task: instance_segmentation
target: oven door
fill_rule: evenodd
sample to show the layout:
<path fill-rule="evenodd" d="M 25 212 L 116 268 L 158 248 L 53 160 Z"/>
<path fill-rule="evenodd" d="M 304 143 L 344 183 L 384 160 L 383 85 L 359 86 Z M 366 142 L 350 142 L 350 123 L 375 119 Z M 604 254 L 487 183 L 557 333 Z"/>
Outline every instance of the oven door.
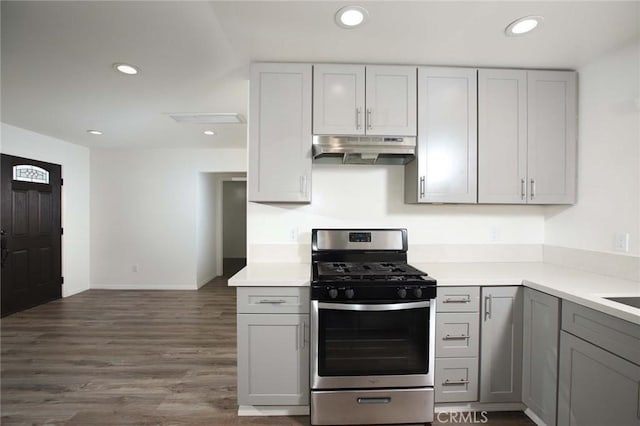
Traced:
<path fill-rule="evenodd" d="M 435 299 L 430 301 L 384 303 L 332 303 L 312 301 L 311 324 L 311 389 L 348 389 L 414 387 L 433 386 L 435 327 Z"/>

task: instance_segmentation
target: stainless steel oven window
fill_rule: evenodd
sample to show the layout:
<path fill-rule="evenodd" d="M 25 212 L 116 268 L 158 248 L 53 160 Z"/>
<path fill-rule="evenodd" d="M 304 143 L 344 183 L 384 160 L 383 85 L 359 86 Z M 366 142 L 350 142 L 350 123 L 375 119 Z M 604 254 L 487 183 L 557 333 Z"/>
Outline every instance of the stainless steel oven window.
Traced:
<path fill-rule="evenodd" d="M 367 377 L 371 386 L 383 385 L 418 386 L 432 385 L 433 375 L 433 356 L 435 305 L 428 301 L 379 304 L 328 303 L 312 301 L 312 383 L 322 387 L 344 386 L 350 387 Z"/>

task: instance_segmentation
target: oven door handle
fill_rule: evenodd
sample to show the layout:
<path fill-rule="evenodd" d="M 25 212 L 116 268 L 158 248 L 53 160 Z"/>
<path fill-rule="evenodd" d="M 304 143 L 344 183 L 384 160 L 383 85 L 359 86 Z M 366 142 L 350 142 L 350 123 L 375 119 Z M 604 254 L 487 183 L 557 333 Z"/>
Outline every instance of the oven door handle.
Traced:
<path fill-rule="evenodd" d="M 419 302 L 396 303 L 386 304 L 362 304 L 340 303 L 334 303 L 318 302 L 318 309 L 326 309 L 350 311 L 389 311 L 404 310 L 430 307 L 430 301 L 421 301 Z"/>

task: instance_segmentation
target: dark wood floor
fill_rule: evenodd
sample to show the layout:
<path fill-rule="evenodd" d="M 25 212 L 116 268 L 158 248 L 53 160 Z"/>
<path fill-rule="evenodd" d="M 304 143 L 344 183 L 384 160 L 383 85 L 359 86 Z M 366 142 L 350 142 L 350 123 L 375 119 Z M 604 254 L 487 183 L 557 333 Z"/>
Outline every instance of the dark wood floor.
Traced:
<path fill-rule="evenodd" d="M 308 417 L 236 417 L 236 320 L 235 289 L 227 287 L 225 279 L 217 279 L 196 291 L 124 291 L 92 290 L 3 318 L 1 322 L 1 424 L 6 425 L 20 424 L 119 425 L 153 425 L 162 424 L 225 425 L 244 424 L 267 425 L 308 425 Z M 521 413 L 489 413 L 489 425 L 529 425 L 533 424 Z"/>

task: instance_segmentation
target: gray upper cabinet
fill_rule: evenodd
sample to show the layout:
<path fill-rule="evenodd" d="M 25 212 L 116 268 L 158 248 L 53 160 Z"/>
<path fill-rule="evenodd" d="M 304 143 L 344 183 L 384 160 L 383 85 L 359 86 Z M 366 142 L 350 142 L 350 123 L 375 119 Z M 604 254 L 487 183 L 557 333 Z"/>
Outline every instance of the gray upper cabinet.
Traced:
<path fill-rule="evenodd" d="M 363 135 L 386 136 L 415 136 L 417 115 L 416 67 L 404 66 L 374 66 L 331 64 L 314 65 L 313 88 L 314 92 L 313 107 L 313 133 L 320 135 Z"/>
<path fill-rule="evenodd" d="M 405 201 L 409 203 L 477 203 L 477 69 L 421 67 L 418 70 L 418 137 L 417 158 L 405 166 Z"/>
<path fill-rule="evenodd" d="M 479 159 L 478 180 L 478 199 L 479 203 L 532 204 L 570 204 L 575 202 L 577 101 L 576 72 L 481 69 L 478 74 Z"/>
<path fill-rule="evenodd" d="M 522 387 L 522 330 L 523 310 L 522 287 L 518 286 L 507 287 L 482 287 L 481 330 L 480 402 L 520 402 Z"/>
<path fill-rule="evenodd" d="M 528 99 L 528 155 L 529 201 L 536 204 L 575 204 L 576 178 L 577 95 L 577 81 L 575 72 L 550 71 L 527 71 Z"/>
<path fill-rule="evenodd" d="M 312 90 L 312 66 L 308 64 L 289 64 L 259 63 L 252 65 L 250 85 L 249 146 L 248 200 L 256 202 L 311 202 L 311 158 L 312 143 L 311 120 Z"/>
<path fill-rule="evenodd" d="M 483 203 L 509 203 L 518 204 L 527 202 L 526 190 L 527 174 L 527 103 L 527 72 L 522 70 L 504 70 L 480 69 L 478 73 L 478 152 L 478 202 Z"/>
<path fill-rule="evenodd" d="M 548 426 L 554 426 L 556 421 L 557 381 L 558 350 L 560 301 L 555 297 L 525 287 L 524 292 L 523 366 L 523 379 L 522 398 L 527 407 L 532 411 Z"/>

